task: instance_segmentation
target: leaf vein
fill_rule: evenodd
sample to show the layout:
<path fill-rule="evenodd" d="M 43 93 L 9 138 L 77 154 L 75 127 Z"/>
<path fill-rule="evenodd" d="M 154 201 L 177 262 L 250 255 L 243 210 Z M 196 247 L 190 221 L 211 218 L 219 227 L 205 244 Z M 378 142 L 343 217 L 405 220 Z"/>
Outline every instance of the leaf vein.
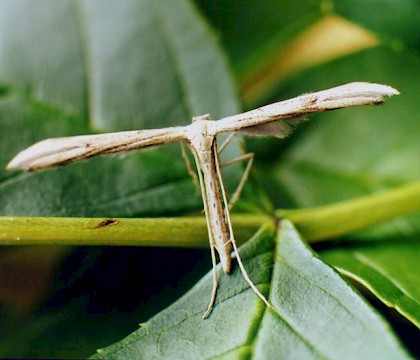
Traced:
<path fill-rule="evenodd" d="M 354 258 L 359 262 L 370 269 L 370 270 L 375 272 L 383 277 L 392 283 L 392 285 L 401 293 L 398 297 L 394 302 L 394 306 L 398 304 L 400 299 L 404 297 L 410 300 L 417 305 L 420 305 L 420 303 L 409 294 L 405 290 L 405 289 L 400 286 L 396 280 L 391 276 L 387 274 L 379 267 L 375 264 L 366 256 L 359 252 L 354 252 Z"/>

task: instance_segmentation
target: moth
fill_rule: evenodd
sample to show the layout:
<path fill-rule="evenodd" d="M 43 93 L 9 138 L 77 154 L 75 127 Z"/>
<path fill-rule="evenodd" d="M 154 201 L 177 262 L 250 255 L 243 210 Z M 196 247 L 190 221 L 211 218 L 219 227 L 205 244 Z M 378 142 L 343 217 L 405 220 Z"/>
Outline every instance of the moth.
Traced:
<path fill-rule="evenodd" d="M 400 94 L 394 88 L 385 85 L 362 82 L 355 82 L 322 91 L 306 94 L 287 100 L 260 107 L 250 111 L 213 121 L 209 115 L 194 117 L 190 125 L 146 130 L 139 130 L 49 139 L 40 142 L 19 153 L 6 167 L 10 170 L 20 169 L 34 171 L 62 165 L 99 155 L 128 151 L 175 142 L 185 143 L 191 151 L 195 160 L 207 224 L 208 234 L 212 258 L 213 272 L 213 287 L 210 302 L 204 315 L 205 319 L 212 311 L 216 298 L 218 283 L 216 251 L 223 271 L 229 273 L 232 266 L 232 250 L 235 255 L 243 276 L 251 288 L 267 306 L 271 306 L 267 299 L 257 288 L 249 277 L 242 263 L 235 240 L 230 214 L 230 208 L 239 196 L 252 164 L 253 154 L 246 154 L 237 159 L 231 160 L 228 164 L 242 160 L 248 160 L 248 164 L 238 187 L 229 201 L 226 193 L 222 171 L 222 166 L 219 155 L 230 139 L 237 134 L 252 136 L 272 136 L 284 138 L 310 113 L 356 106 L 382 104 L 385 97 Z M 231 133 L 227 141 L 219 148 L 216 136 L 223 133 Z M 189 166 L 189 172 L 196 176 L 195 172 Z"/>

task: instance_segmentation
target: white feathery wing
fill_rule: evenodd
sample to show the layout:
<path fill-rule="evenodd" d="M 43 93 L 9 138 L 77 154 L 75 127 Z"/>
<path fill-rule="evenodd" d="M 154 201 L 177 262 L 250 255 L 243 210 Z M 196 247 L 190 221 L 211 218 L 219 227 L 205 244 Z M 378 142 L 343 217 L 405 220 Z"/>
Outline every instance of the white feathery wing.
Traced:
<path fill-rule="evenodd" d="M 375 105 L 383 103 L 385 96 L 399 95 L 398 91 L 390 86 L 372 83 L 360 82 L 354 82 L 317 92 L 305 94 L 288 100 L 282 101 L 268 105 L 243 113 L 227 117 L 219 121 L 221 123 L 218 128 L 220 132 L 238 131 L 244 135 L 267 136 L 274 136 L 282 138 L 287 137 L 293 131 L 295 126 L 302 121 L 307 114 L 314 112 L 319 112 L 355 106 L 370 105 Z"/>
<path fill-rule="evenodd" d="M 381 104 L 386 96 L 399 95 L 398 91 L 389 86 L 378 84 L 359 82 L 355 82 L 322 91 L 302 95 L 289 100 L 278 102 L 243 113 L 227 117 L 213 122 L 213 133 L 208 136 L 214 136 L 222 132 L 236 132 L 243 135 L 287 137 L 306 114 L 354 106 Z M 8 164 L 7 169 L 37 170 L 60 165 L 91 157 L 96 155 L 126 151 L 182 140 L 189 140 L 196 135 L 191 133 L 192 126 L 188 125 L 161 129 L 129 131 L 96 135 L 90 135 L 49 139 L 38 143 L 21 152 Z"/>
<path fill-rule="evenodd" d="M 22 151 L 7 164 L 7 169 L 11 170 L 20 169 L 33 171 L 61 165 L 92 157 L 96 155 L 113 153 L 143 148 L 181 140 L 185 138 L 185 127 L 170 127 L 161 129 L 140 130 L 109 133 L 94 135 L 87 135 L 57 138 L 48 139 L 37 143 Z"/>

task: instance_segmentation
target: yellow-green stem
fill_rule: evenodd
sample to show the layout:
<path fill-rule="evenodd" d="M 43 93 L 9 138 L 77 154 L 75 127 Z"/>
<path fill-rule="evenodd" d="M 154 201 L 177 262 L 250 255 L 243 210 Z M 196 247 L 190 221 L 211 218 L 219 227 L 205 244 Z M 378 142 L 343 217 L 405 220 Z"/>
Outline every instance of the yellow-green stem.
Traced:
<path fill-rule="evenodd" d="M 0 217 L 0 245 L 50 245 L 54 244 L 65 245 L 121 245 L 181 247 L 204 247 L 208 245 L 205 216 L 195 217 L 125 219 L 83 218 L 10 217 Z M 277 218 L 289 218 L 309 242 L 314 242 L 340 236 L 393 218 L 420 210 L 420 182 L 416 182 L 381 193 L 322 207 L 300 210 L 278 210 L 275 214 Z M 249 215 L 236 215 L 232 217 L 236 238 L 241 243 L 250 237 L 263 224 L 273 220 L 268 216 L 251 214 Z"/>
<path fill-rule="evenodd" d="M 204 216 L 198 217 L 150 218 L 133 219 L 129 218 L 70 218 L 48 217 L 0 217 L 0 245 L 110 245 L 114 246 L 133 245 L 137 246 L 194 247 L 203 247 L 208 246 L 206 223 Z M 233 220 L 236 227 L 235 235 L 240 241 L 244 241 L 253 235 L 263 223 L 269 218 L 265 216 L 241 215 L 236 215 Z"/>
<path fill-rule="evenodd" d="M 420 211 L 420 182 L 415 182 L 383 192 L 338 203 L 321 207 L 298 210 L 280 210 L 276 211 L 276 216 L 287 218 L 293 222 L 299 230 L 305 239 L 311 242 L 315 242 L 333 238 L 366 228 L 393 218 Z"/>

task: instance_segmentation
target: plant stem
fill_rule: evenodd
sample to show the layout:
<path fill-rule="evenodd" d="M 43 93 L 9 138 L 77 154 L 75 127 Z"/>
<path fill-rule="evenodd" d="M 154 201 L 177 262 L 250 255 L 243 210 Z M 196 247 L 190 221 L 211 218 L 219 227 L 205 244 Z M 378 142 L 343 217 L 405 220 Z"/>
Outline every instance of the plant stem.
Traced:
<path fill-rule="evenodd" d="M 149 218 L 136 219 L 71 218 L 23 217 L 0 217 L 0 245 L 51 245 L 55 244 L 64 245 L 117 245 L 181 247 L 204 247 L 208 245 L 205 217 Z M 416 182 L 381 193 L 359 198 L 321 207 L 299 210 L 278 210 L 275 214 L 277 218 L 287 218 L 293 222 L 306 240 L 313 242 L 329 239 L 350 233 L 384 221 L 394 217 L 400 216 L 420 210 L 420 182 Z M 263 224 L 273 220 L 267 215 L 248 214 L 250 215 L 234 215 L 232 219 L 236 237 L 239 243 L 246 241 Z"/>
<path fill-rule="evenodd" d="M 98 218 L 70 218 L 48 217 L 0 217 L 0 245 L 93 245 L 132 246 L 181 247 L 208 247 L 208 241 L 205 217 L 150 218 L 133 219 L 127 218 L 114 218 L 110 219 Z M 233 220 L 236 227 L 236 236 L 242 243 L 251 237 L 263 223 L 267 222 L 268 217 L 260 215 L 236 215 Z"/>
<path fill-rule="evenodd" d="M 334 204 L 320 207 L 298 210 L 277 210 L 275 215 L 280 218 L 287 218 L 294 223 L 305 239 L 310 242 L 315 242 L 333 238 L 350 233 L 355 231 L 364 229 L 369 226 L 377 224 L 393 218 L 415 212 L 420 210 L 420 182 L 414 182 L 387 191 Z"/>

